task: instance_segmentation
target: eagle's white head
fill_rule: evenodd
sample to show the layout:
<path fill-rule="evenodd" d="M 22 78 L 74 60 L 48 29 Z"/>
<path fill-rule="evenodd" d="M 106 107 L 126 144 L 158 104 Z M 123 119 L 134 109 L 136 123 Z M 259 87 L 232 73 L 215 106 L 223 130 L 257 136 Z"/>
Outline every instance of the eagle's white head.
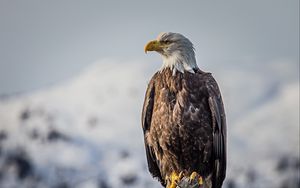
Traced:
<path fill-rule="evenodd" d="M 193 73 L 194 73 L 194 69 L 198 69 L 196 62 L 195 54 L 193 45 L 190 40 L 178 33 L 166 32 L 165 33 L 161 33 L 157 38 L 157 39 L 149 42 L 145 47 L 145 52 L 150 51 L 155 51 L 162 55 L 163 61 L 163 65 L 161 69 L 162 70 L 166 68 L 170 68 L 172 71 L 174 76 L 177 70 L 178 71 L 184 73 L 182 72 L 187 71 Z"/>

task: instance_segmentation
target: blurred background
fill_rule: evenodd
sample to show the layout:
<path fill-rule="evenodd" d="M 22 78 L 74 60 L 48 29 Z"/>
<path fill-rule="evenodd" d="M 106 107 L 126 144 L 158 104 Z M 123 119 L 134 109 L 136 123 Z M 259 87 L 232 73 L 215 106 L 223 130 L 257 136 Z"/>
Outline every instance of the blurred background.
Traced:
<path fill-rule="evenodd" d="M 198 65 L 204 71 L 212 72 L 221 89 L 227 115 L 228 133 L 228 164 L 227 177 L 224 187 L 266 188 L 270 187 L 291 188 L 300 186 L 299 175 L 300 164 L 299 155 L 299 0 L 210 1 L 111 1 L 75 0 L 51 1 L 29 0 L 0 0 L 0 187 L 67 187 L 86 188 L 161 187 L 147 172 L 140 118 L 145 89 L 150 78 L 161 65 L 161 58 L 155 53 L 144 54 L 143 47 L 148 41 L 156 38 L 159 33 L 167 31 L 182 33 L 194 43 Z"/>

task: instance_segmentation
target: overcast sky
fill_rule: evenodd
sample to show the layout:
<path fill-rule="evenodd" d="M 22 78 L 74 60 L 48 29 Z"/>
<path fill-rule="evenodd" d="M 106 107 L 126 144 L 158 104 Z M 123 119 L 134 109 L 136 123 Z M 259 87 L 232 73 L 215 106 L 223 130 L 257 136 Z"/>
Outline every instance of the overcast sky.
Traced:
<path fill-rule="evenodd" d="M 299 63 L 299 0 L 262 0 L 242 1 L 238 0 L 216 1 L 142 1 L 138 0 L 133 1 L 65 0 L 0 0 L 0 94 L 9 94 L 36 89 L 57 83 L 62 80 L 68 79 L 79 74 L 82 69 L 99 59 L 110 58 L 126 62 L 140 59 L 141 63 L 160 61 L 158 55 L 144 56 L 143 47 L 147 41 L 155 38 L 162 31 L 180 32 L 189 38 L 195 45 L 199 65 L 209 67 L 209 63 L 218 64 L 242 61 L 246 59 L 262 62 L 270 62 L 284 59 L 292 63 Z"/>

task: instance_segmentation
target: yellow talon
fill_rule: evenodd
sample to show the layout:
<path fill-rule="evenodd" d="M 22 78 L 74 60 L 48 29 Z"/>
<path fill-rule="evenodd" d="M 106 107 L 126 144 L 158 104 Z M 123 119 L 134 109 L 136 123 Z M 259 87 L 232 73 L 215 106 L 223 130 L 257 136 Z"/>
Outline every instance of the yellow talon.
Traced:
<path fill-rule="evenodd" d="M 197 172 L 193 172 L 190 176 L 190 180 L 194 180 L 198 175 L 198 173 Z"/>
<path fill-rule="evenodd" d="M 176 172 L 172 172 L 169 176 L 166 176 L 166 180 L 168 181 L 167 186 L 167 188 L 175 188 L 180 184 L 183 177 L 185 177 L 183 172 L 180 172 L 178 175 Z M 193 172 L 189 177 L 188 180 L 190 184 L 191 185 L 195 186 L 196 184 L 201 185 L 203 185 L 203 179 L 197 172 Z"/>
<path fill-rule="evenodd" d="M 203 178 L 200 176 L 198 180 L 199 185 L 203 185 Z"/>
<path fill-rule="evenodd" d="M 193 172 L 190 176 L 190 181 L 192 181 L 196 179 L 197 178 L 198 178 L 197 181 L 199 185 L 203 185 L 203 179 L 197 172 Z"/>
<path fill-rule="evenodd" d="M 173 171 L 170 177 L 168 175 L 167 178 L 169 179 L 170 183 L 167 188 L 176 188 L 178 183 L 182 178 L 184 176 L 183 173 L 184 172 L 180 172 L 178 175 L 174 172 Z"/>

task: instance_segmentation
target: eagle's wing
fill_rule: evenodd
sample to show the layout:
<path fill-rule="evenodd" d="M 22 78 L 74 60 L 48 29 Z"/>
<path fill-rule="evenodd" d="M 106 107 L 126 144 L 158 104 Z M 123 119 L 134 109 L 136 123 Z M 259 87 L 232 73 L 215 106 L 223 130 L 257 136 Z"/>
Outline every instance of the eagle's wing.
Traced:
<path fill-rule="evenodd" d="M 159 164 L 157 160 L 152 147 L 148 145 L 146 138 L 146 135 L 150 130 L 152 115 L 154 103 L 155 87 L 154 89 L 153 78 L 148 85 L 145 96 L 142 113 L 142 126 L 144 135 L 144 139 L 146 154 L 148 166 L 148 168 L 153 177 L 157 177 L 160 182 L 164 185 L 165 184 L 161 176 L 161 174 L 158 165 Z"/>
<path fill-rule="evenodd" d="M 221 186 L 226 175 L 226 121 L 224 108 L 222 98 L 217 83 L 211 75 L 209 80 L 208 78 L 207 87 L 209 96 L 208 100 L 213 120 L 213 150 L 214 164 L 213 183 L 213 187 L 221 187 Z"/>

